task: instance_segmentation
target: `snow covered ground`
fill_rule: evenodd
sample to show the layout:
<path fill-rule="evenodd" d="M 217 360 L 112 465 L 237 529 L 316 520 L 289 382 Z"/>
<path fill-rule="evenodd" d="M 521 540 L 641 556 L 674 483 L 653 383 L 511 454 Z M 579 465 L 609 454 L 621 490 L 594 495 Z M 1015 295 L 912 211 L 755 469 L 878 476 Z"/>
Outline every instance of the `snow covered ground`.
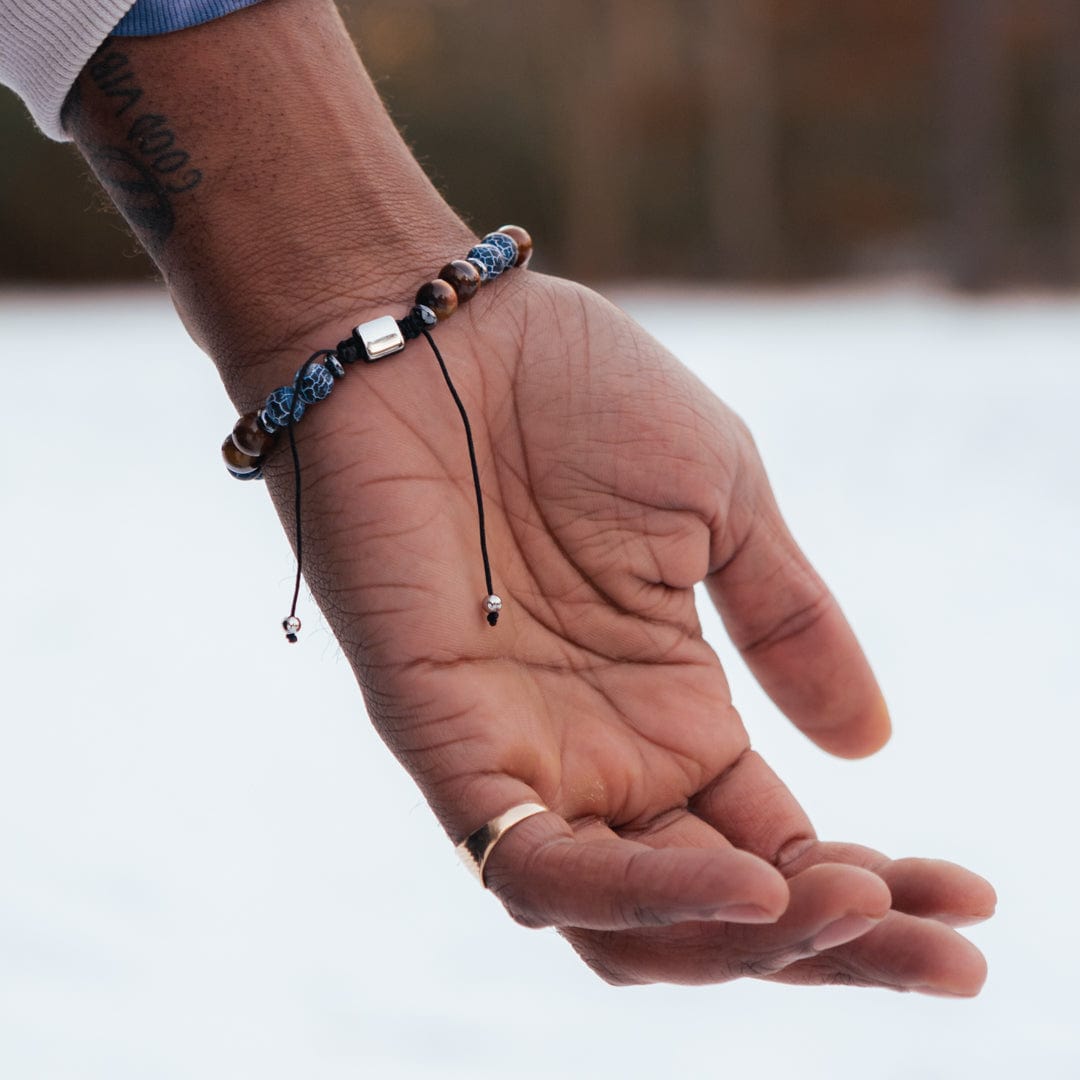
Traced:
<path fill-rule="evenodd" d="M 841 599 L 873 660 L 892 705 L 897 735 L 878 758 L 856 764 L 827 759 L 785 724 L 730 653 L 716 619 L 707 617 L 757 745 L 806 804 L 824 836 L 869 842 L 894 854 L 934 854 L 970 864 L 999 887 L 999 916 L 970 935 L 990 956 L 991 979 L 979 1000 L 962 1002 L 842 989 L 808 991 L 747 982 L 709 989 L 610 989 L 591 976 L 554 933 L 520 930 L 469 880 L 415 789 L 370 731 L 348 667 L 313 614 L 302 646 L 285 651 L 276 625 L 290 588 L 292 560 L 262 488 L 229 480 L 216 450 L 234 415 L 212 372 L 159 294 L 0 294 L 0 356 L 5 382 L 0 462 L 0 665 L 0 1075 L 7 1080 L 337 1080 L 341 1078 L 635 1077 L 1076 1078 L 1080 1069 L 1074 966 L 1080 957 L 1077 766 L 1080 712 L 1080 299 L 1025 297 L 971 303 L 913 289 L 780 295 L 631 291 L 618 298 L 750 421 L 793 529 Z"/>

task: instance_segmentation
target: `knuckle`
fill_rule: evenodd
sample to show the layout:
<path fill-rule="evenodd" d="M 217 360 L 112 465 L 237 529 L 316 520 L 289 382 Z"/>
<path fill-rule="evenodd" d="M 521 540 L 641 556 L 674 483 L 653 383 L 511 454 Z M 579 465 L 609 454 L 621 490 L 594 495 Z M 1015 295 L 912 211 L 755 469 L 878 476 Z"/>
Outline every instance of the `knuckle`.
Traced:
<path fill-rule="evenodd" d="M 521 905 L 504 900 L 504 905 L 508 913 L 514 922 L 527 929 L 541 929 L 551 925 L 551 920 L 533 910 Z"/>
<path fill-rule="evenodd" d="M 824 973 L 822 980 L 823 984 L 837 986 L 854 986 L 857 984 L 854 976 L 849 972 L 837 969 Z"/>
<path fill-rule="evenodd" d="M 834 602 L 832 596 L 823 584 L 816 582 L 810 585 L 810 594 L 808 598 L 773 624 L 760 630 L 739 646 L 744 655 L 761 654 L 814 628 L 832 609 Z"/>
<path fill-rule="evenodd" d="M 650 981 L 646 976 L 632 971 L 624 956 L 625 952 L 620 934 L 611 932 L 587 932 L 568 930 L 561 932 L 588 968 L 608 985 L 615 987 L 642 985 Z"/>
<path fill-rule="evenodd" d="M 669 926 L 677 921 L 673 916 L 639 904 L 627 903 L 618 904 L 616 916 L 620 922 L 631 927 L 652 928 Z"/>
<path fill-rule="evenodd" d="M 646 984 L 648 980 L 612 966 L 603 958 L 596 956 L 583 956 L 582 958 L 589 968 L 606 984 L 613 987 L 624 987 L 642 985 Z"/>
<path fill-rule="evenodd" d="M 527 852 L 518 859 L 503 861 L 498 858 L 500 853 L 498 847 L 489 862 L 485 874 L 485 885 L 501 902 L 509 915 L 518 924 L 531 930 L 553 925 L 555 921 L 550 914 L 550 903 L 544 901 L 543 882 L 548 878 L 551 860 L 559 860 L 559 848 L 557 843 L 549 843 Z"/>
<path fill-rule="evenodd" d="M 488 888 L 499 900 L 515 923 L 529 929 L 538 929 L 551 925 L 551 921 L 539 908 L 534 897 L 517 881 L 505 879 L 487 881 Z"/>
<path fill-rule="evenodd" d="M 765 955 L 743 956 L 732 959 L 731 966 L 736 977 L 747 977 L 762 978 L 774 975 L 788 966 L 794 959 L 788 956 L 763 954 Z"/>
<path fill-rule="evenodd" d="M 835 959 L 827 960 L 806 959 L 798 967 L 800 981 L 808 985 L 853 987 L 886 987 L 900 989 L 882 978 L 870 977 L 867 973 L 839 963 Z"/>
<path fill-rule="evenodd" d="M 635 887 L 641 863 L 644 853 L 635 853 L 627 861 L 623 867 L 617 887 L 612 890 L 608 903 L 609 918 L 613 926 L 638 927 L 654 927 L 666 925 L 669 921 L 660 912 L 642 903 Z"/>
<path fill-rule="evenodd" d="M 771 945 L 754 940 L 756 927 L 731 926 L 729 940 L 730 948 L 728 962 L 734 977 L 766 978 L 776 975 L 795 962 L 815 955 L 808 943 L 787 941 Z"/>

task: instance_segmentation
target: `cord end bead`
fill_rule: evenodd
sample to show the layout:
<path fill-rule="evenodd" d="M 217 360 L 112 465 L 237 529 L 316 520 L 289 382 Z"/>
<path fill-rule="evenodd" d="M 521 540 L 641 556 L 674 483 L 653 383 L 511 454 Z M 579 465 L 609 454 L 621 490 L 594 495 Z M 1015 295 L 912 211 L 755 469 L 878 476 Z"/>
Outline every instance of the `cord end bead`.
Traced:
<path fill-rule="evenodd" d="M 493 627 L 497 624 L 500 612 L 502 608 L 502 601 L 500 597 L 495 594 L 489 594 L 485 599 L 482 606 L 487 614 L 487 621 L 489 625 Z"/>
<path fill-rule="evenodd" d="M 302 625 L 300 619 L 294 615 L 290 615 L 283 620 L 282 626 L 285 631 L 287 641 L 293 643 L 297 643 L 297 634 Z"/>

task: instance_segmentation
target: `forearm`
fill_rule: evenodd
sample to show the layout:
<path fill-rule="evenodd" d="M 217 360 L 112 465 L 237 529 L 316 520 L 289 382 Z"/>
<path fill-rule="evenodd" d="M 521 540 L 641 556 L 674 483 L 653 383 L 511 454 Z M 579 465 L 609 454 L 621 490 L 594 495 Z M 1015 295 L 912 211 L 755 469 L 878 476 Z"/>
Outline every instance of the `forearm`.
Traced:
<path fill-rule="evenodd" d="M 454 252 L 468 246 L 470 234 L 424 176 L 383 109 L 331 0 L 268 0 L 264 3 L 199 27 L 159 37 L 109 40 L 81 75 L 69 102 L 65 123 L 77 146 L 160 269 L 189 332 L 217 363 L 231 395 L 245 405 L 290 375 L 307 343 L 335 340 L 362 314 L 390 303 L 401 305 Z"/>

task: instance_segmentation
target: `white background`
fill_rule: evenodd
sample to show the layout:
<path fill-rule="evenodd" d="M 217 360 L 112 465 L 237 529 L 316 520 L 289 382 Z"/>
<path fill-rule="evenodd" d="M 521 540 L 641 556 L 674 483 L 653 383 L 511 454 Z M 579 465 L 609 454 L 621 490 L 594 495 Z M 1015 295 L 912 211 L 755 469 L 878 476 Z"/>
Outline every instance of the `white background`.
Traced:
<path fill-rule="evenodd" d="M 1000 889 L 999 915 L 969 934 L 990 956 L 991 977 L 980 999 L 964 1002 L 844 989 L 805 990 L 745 982 L 716 988 L 611 990 L 586 971 L 555 933 L 520 930 L 466 875 L 417 792 L 371 731 L 349 669 L 308 601 L 302 645 L 286 647 L 278 624 L 291 590 L 292 558 L 260 484 L 239 485 L 222 471 L 217 446 L 235 418 L 214 373 L 157 293 L 0 295 L 0 515 L 0 709 L 0 1075 L 7 1080 L 99 1080 L 725 1076 L 830 1078 L 1077 1077 L 1080 1040 L 1073 967 L 1077 959 L 1078 618 L 1080 614 L 1080 300 L 1017 297 L 983 304 L 900 288 L 886 292 L 761 295 L 639 291 L 619 299 L 750 421 L 793 529 L 838 595 L 861 636 L 891 702 L 897 734 L 878 758 L 856 764 L 829 759 L 792 730 L 749 680 L 712 616 L 706 617 L 756 744 L 802 799 L 824 837 L 864 841 L 892 853 L 950 857 L 984 873 Z"/>

